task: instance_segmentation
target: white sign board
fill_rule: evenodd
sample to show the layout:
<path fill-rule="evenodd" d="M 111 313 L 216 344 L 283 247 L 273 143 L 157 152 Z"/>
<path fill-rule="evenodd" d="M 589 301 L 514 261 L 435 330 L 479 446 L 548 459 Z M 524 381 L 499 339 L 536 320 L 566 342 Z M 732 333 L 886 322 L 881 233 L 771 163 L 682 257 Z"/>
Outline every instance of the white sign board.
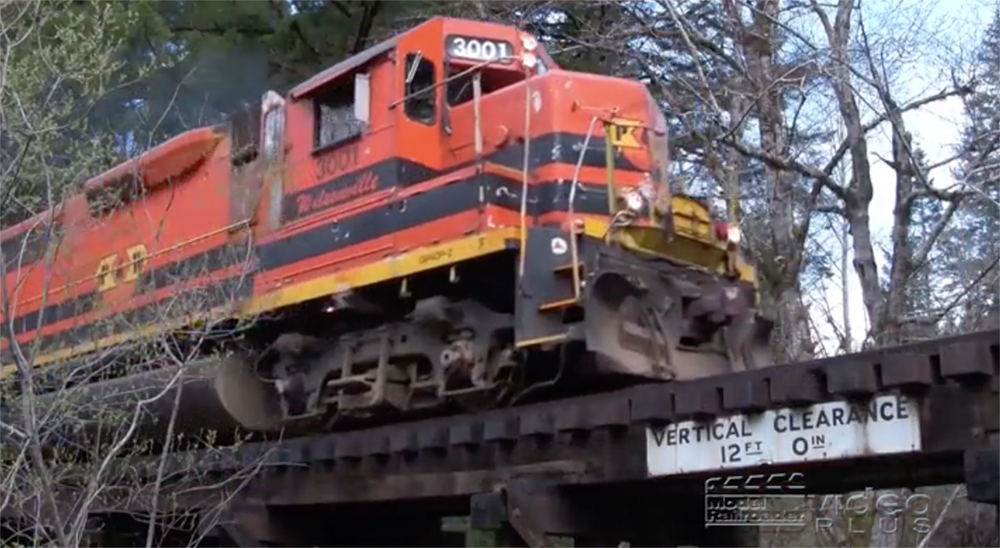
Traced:
<path fill-rule="evenodd" d="M 770 410 L 757 414 L 731 416 L 703 422 L 689 421 L 647 430 L 647 462 L 649 476 L 669 475 L 739 468 L 762 465 L 830 460 L 860 456 L 916 452 L 921 450 L 919 410 L 915 402 L 902 396 L 888 395 L 878 397 L 866 404 L 853 404 L 841 401 L 818 404 L 807 408 Z"/>

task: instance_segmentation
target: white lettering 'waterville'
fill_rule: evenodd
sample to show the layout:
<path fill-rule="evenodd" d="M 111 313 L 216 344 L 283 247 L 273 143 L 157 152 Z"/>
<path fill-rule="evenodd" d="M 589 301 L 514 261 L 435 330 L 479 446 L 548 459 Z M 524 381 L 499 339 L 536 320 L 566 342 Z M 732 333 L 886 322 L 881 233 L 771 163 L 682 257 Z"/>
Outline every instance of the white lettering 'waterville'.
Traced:
<path fill-rule="evenodd" d="M 866 404 L 851 404 L 847 402 L 830 402 L 798 409 L 779 409 L 751 415 L 737 415 L 704 422 L 690 421 L 649 429 L 647 433 L 647 462 L 650 476 L 670 475 L 762 465 L 836 459 L 859 456 L 911 452 L 921 450 L 919 413 L 915 402 L 902 396 L 889 395 L 878 397 Z"/>

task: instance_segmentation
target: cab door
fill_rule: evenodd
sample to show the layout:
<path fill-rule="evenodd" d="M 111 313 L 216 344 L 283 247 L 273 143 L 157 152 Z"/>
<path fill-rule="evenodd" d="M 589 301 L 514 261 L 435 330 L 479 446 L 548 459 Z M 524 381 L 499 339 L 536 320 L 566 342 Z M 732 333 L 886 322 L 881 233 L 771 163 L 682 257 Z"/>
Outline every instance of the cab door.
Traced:
<path fill-rule="evenodd" d="M 470 174 L 461 177 L 453 172 L 459 167 L 447 161 L 444 152 L 445 135 L 442 124 L 444 92 L 443 85 L 443 46 L 441 38 L 441 24 L 432 21 L 401 40 L 397 48 L 397 91 L 400 95 L 397 105 L 397 146 L 401 184 L 396 190 L 405 194 L 395 199 L 396 210 L 392 218 L 395 225 L 393 246 L 398 250 L 406 250 L 463 237 L 477 230 L 481 226 L 478 180 Z M 414 185 L 441 178 L 445 178 L 416 193 L 407 189 Z"/>
<path fill-rule="evenodd" d="M 440 25 L 426 25 L 421 29 L 429 32 L 415 32 L 403 36 L 397 48 L 396 74 L 398 99 L 396 105 L 398 126 L 397 147 L 399 157 L 405 161 L 413 162 L 434 171 L 440 170 L 442 166 L 442 150 L 441 107 L 443 94 L 441 85 L 442 75 L 442 48 L 439 40 L 435 39 L 438 35 L 431 26 Z M 404 177 L 404 182 L 413 183 Z"/>

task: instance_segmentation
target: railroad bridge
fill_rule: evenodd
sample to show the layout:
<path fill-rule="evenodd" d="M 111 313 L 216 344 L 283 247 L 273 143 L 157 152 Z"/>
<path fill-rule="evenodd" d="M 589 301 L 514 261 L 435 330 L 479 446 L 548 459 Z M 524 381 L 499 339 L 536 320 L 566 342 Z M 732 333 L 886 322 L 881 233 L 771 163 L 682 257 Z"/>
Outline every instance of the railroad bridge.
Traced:
<path fill-rule="evenodd" d="M 841 493 L 853 490 L 966 483 L 969 500 L 998 504 L 998 344 L 1000 332 L 995 330 L 683 383 L 650 384 L 608 393 L 466 415 L 210 451 L 171 454 L 166 463 L 168 473 L 198 466 L 205 473 L 165 483 L 166 512 L 184 512 L 200 520 L 205 546 L 462 546 L 462 536 L 441 532 L 441 516 L 466 515 L 472 527 L 496 530 L 498 546 L 545 546 L 548 536 L 570 536 L 576 545 L 736 546 L 742 543 L 735 527 L 707 527 L 707 522 L 745 519 L 721 506 L 717 493 L 750 497 L 755 489 L 797 489 L 804 493 Z M 117 515 L 101 513 L 120 505 L 123 494 L 109 490 L 93 516 L 104 523 L 98 544 L 123 545 L 127 527 Z M 161 459 L 127 463 L 133 474 L 155 475 Z M 237 482 L 232 480 L 240 471 L 252 470 Z"/>

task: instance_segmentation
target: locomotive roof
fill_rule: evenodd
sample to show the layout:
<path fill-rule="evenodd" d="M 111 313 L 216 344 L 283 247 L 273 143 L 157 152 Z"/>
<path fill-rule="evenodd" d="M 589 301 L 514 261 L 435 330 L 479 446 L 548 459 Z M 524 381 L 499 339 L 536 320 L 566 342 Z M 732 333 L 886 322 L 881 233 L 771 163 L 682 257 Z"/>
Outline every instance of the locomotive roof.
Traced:
<path fill-rule="evenodd" d="M 424 27 L 436 22 L 459 24 L 469 24 L 468 20 L 438 16 L 427 19 L 422 23 L 359 53 L 345 59 L 320 72 L 294 87 L 289 94 L 291 98 L 296 99 L 311 92 L 327 82 L 344 75 L 364 65 L 378 57 L 391 51 L 397 46 L 400 38 L 414 32 L 418 31 Z M 486 23 L 497 28 L 511 28 L 508 26 L 495 23 Z M 546 62 L 552 62 L 548 58 Z"/>
<path fill-rule="evenodd" d="M 290 95 L 293 99 L 309 93 L 323 84 L 349 72 L 394 49 L 397 45 L 400 37 L 410 34 L 435 21 L 442 21 L 448 18 L 438 16 L 433 17 L 418 25 L 361 52 L 345 59 L 322 71 L 296 86 L 291 90 Z"/>
<path fill-rule="evenodd" d="M 360 53 L 339 62 L 317 74 L 293 88 L 290 93 L 292 98 L 297 98 L 310 92 L 321 85 L 344 74 L 349 72 L 390 51 L 396 47 L 398 40 L 398 35 Z"/>

